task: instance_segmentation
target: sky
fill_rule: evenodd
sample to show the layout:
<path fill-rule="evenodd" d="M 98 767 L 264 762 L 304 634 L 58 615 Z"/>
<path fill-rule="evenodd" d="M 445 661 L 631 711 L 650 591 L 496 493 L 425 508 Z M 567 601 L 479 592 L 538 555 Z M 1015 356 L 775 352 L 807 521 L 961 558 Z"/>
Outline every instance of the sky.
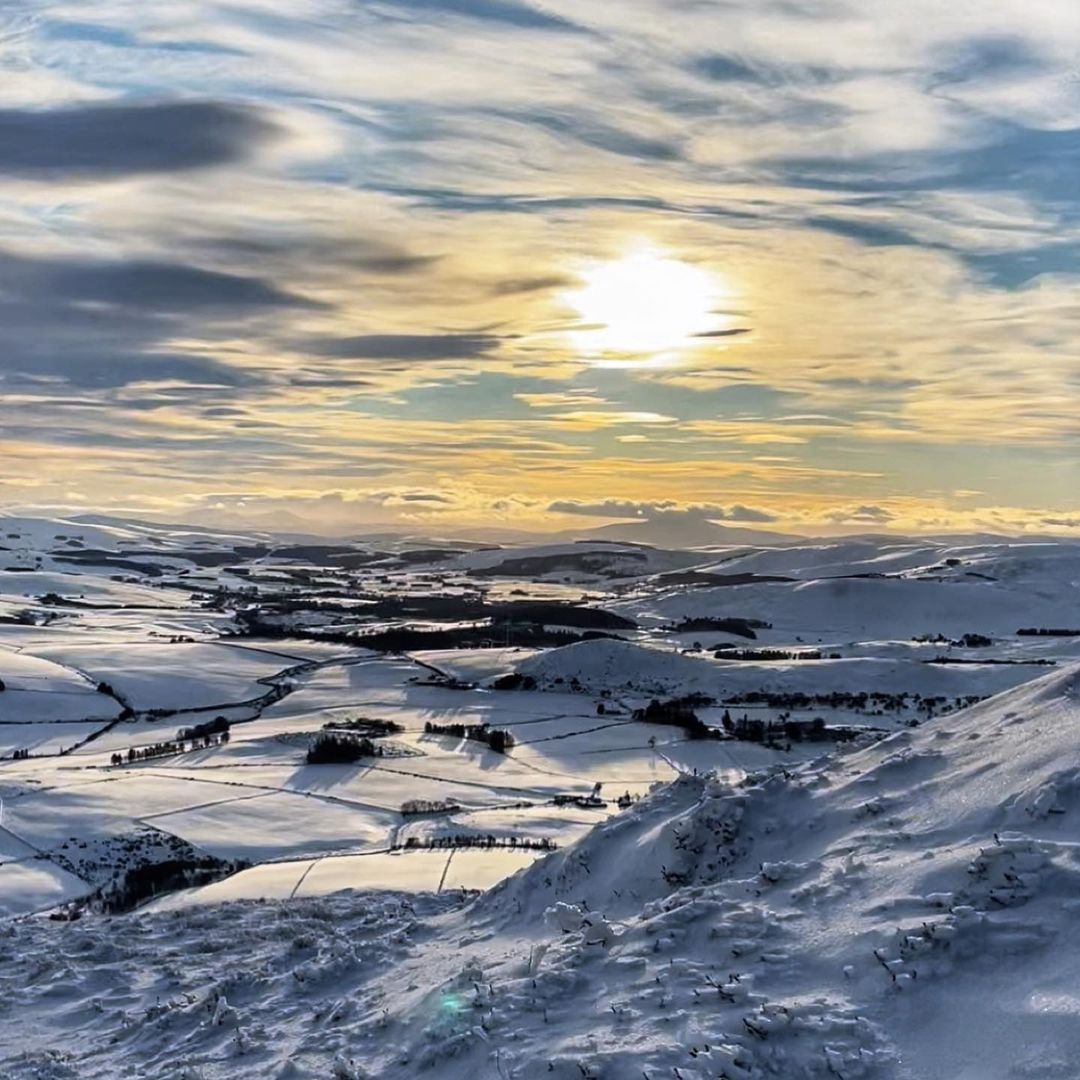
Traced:
<path fill-rule="evenodd" d="M 56 0 L 47 4 L 5 0 L 0 22 L 0 504 L 330 532 L 387 526 L 434 533 L 480 526 L 550 531 L 673 516 L 800 533 L 848 531 L 1080 533 L 1080 6 L 1073 0 L 666 0 L 172 0 Z"/>

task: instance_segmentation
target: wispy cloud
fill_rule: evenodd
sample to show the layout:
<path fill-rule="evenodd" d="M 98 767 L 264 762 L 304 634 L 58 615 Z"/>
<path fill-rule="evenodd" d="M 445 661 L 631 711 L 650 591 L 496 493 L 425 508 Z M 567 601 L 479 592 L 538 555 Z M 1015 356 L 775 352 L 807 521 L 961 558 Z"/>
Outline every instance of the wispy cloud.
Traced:
<path fill-rule="evenodd" d="M 571 506 L 761 513 L 782 526 L 1072 528 L 1078 508 L 1080 198 L 1075 181 L 1080 155 L 1080 11 L 1061 0 L 1007 0 L 979 7 L 870 0 L 854 5 L 640 0 L 426 0 L 344 5 L 327 0 L 58 3 L 7 5 L 0 55 L 0 418 L 9 490 L 106 501 L 120 473 L 135 500 L 197 512 L 215 490 L 246 493 L 229 513 L 314 504 L 335 518 L 486 517 L 497 504 L 544 524 Z M 595 357 L 582 348 L 571 298 L 593 266 L 645 241 L 724 284 L 716 325 L 665 354 Z"/>

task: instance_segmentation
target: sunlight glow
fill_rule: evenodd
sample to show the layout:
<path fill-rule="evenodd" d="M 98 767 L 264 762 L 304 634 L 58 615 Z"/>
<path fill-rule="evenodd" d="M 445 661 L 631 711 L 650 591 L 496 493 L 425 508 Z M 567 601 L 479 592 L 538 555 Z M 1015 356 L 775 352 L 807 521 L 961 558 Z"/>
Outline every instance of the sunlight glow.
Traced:
<path fill-rule="evenodd" d="M 718 277 L 705 270 L 650 248 L 641 248 L 619 259 L 595 265 L 583 273 L 584 285 L 567 293 L 563 299 L 581 316 L 582 324 L 571 335 L 576 347 L 592 353 L 653 353 L 690 344 L 695 336 L 715 328 L 716 318 L 712 309 L 727 294 Z"/>

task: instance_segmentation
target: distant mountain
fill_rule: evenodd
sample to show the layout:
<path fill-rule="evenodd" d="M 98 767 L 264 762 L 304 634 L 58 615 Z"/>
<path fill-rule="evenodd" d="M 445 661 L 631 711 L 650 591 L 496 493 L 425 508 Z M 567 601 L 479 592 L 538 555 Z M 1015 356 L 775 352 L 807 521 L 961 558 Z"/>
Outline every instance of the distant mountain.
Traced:
<path fill-rule="evenodd" d="M 718 546 L 767 545 L 787 545 L 799 542 L 805 538 L 794 535 L 749 528 L 725 526 L 696 516 L 673 514 L 657 516 L 640 522 L 631 521 L 615 523 L 581 531 L 574 531 L 572 535 L 584 539 L 603 539 L 641 543 L 663 548 L 676 549 Z"/>

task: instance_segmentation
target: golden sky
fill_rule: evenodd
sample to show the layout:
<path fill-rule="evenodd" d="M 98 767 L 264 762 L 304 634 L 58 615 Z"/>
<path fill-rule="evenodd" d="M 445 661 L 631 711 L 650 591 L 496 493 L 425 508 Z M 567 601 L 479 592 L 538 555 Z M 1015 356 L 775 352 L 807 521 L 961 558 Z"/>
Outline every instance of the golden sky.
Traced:
<path fill-rule="evenodd" d="M 254 0 L 244 3 L 8 3 L 0 15 L 0 446 L 0 503 L 341 532 L 391 526 L 431 532 L 490 526 L 554 530 L 664 514 L 786 531 L 1080 531 L 1080 186 L 1080 7 L 1058 0 L 965 4 L 766 0 Z"/>

